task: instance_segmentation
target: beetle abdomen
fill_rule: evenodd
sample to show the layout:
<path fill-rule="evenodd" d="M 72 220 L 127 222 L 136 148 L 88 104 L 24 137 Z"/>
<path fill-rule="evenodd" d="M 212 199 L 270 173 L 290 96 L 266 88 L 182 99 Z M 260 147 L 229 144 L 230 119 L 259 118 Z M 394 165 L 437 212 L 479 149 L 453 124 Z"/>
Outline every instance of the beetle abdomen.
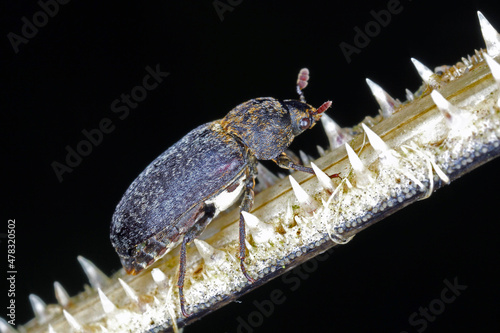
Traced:
<path fill-rule="evenodd" d="M 158 157 L 140 174 L 130 186 L 119 203 L 112 218 L 111 229 L 111 242 L 122 259 L 122 262 L 127 270 L 138 269 L 125 266 L 125 261 L 130 266 L 134 262 L 145 268 L 178 243 L 182 236 L 195 222 L 190 216 L 199 214 L 205 201 L 215 198 L 229 186 L 242 177 L 246 166 L 246 150 L 232 137 L 223 131 L 217 121 L 196 128 Z"/>

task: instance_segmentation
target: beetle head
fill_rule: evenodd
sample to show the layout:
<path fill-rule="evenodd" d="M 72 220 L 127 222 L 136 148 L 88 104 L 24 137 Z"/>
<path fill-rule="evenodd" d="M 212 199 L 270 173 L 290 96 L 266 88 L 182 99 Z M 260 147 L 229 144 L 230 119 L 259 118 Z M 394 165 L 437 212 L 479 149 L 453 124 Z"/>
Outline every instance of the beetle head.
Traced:
<path fill-rule="evenodd" d="M 313 127 L 320 119 L 324 111 L 325 111 L 332 105 L 331 101 L 325 102 L 321 107 L 317 109 L 306 103 L 296 100 L 287 100 L 283 101 L 283 108 L 288 109 L 290 116 L 291 122 L 291 126 L 293 131 L 293 135 L 296 136 L 300 134 L 304 131 Z"/>

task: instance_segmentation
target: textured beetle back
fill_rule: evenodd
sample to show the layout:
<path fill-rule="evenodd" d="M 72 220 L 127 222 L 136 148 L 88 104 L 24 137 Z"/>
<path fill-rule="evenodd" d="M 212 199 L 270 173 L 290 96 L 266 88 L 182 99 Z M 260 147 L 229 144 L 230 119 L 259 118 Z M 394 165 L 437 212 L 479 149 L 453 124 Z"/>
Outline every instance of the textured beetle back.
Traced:
<path fill-rule="evenodd" d="M 238 105 L 227 114 L 222 120 L 222 124 L 225 130 L 239 137 L 243 142 L 259 160 L 269 160 L 275 158 L 289 146 L 294 138 L 291 126 L 290 115 L 288 109 L 284 108 L 282 103 L 273 98 L 257 98 Z"/>
<path fill-rule="evenodd" d="M 189 219 L 182 215 L 192 212 L 193 208 L 214 196 L 223 189 L 225 184 L 229 184 L 240 175 L 246 166 L 245 151 L 231 136 L 223 132 L 221 126 L 216 122 L 200 126 L 192 131 L 153 161 L 135 180 L 130 186 L 119 203 L 112 218 L 111 229 L 111 242 L 121 256 L 132 256 L 139 251 L 146 241 L 157 235 L 166 235 L 160 240 L 162 244 L 175 243 L 188 226 L 182 224 L 181 222 Z"/>

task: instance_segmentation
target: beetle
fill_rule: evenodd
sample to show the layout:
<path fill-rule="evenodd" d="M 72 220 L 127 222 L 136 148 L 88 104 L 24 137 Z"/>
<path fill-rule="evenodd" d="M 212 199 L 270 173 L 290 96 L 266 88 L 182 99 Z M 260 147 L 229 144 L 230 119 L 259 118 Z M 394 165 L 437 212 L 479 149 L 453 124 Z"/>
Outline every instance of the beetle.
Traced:
<path fill-rule="evenodd" d="M 183 289 L 186 266 L 186 246 L 198 236 L 218 213 L 230 207 L 241 196 L 239 227 L 239 253 L 241 272 L 251 282 L 255 282 L 246 271 L 244 263 L 246 254 L 245 237 L 245 224 L 241 211 L 250 211 L 254 200 L 254 190 L 258 160 L 272 160 L 282 168 L 314 173 L 311 168 L 294 163 L 285 152 L 295 137 L 316 124 L 323 114 L 331 105 L 331 101 L 325 102 L 317 109 L 307 104 L 302 91 L 308 84 L 309 72 L 305 67 L 299 73 L 296 89 L 301 100 L 281 100 L 269 97 L 252 99 L 233 108 L 224 118 L 197 127 L 155 159 L 133 182 L 126 191 L 113 214 L 110 231 L 110 239 L 127 274 L 137 274 L 152 264 L 181 243 L 178 284 L 181 312 L 187 317 Z"/>

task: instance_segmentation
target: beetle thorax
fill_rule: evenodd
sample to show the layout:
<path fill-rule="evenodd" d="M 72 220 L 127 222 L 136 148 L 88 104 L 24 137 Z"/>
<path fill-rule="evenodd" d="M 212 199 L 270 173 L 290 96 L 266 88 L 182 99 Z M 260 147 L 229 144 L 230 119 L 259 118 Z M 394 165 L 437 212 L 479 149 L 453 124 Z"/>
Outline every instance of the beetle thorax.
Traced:
<path fill-rule="evenodd" d="M 275 158 L 281 153 L 288 148 L 294 138 L 289 111 L 277 100 L 273 98 L 257 98 L 238 105 L 233 109 L 222 119 L 221 124 L 226 131 L 238 137 L 255 156 L 258 160 L 267 160 Z"/>

